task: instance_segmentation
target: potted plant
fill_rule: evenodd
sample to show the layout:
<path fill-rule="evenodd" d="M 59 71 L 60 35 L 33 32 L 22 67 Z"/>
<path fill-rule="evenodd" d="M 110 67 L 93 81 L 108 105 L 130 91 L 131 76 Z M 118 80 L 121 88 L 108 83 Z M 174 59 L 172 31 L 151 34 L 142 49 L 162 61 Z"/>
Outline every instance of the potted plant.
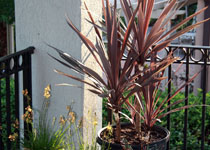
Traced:
<path fill-rule="evenodd" d="M 168 46 L 172 40 L 196 27 L 207 20 L 202 21 L 187 27 L 173 34 L 172 33 L 195 16 L 203 12 L 206 8 L 203 9 L 182 21 L 170 30 L 166 32 L 166 25 L 177 9 L 177 0 L 170 0 L 167 5 L 149 33 L 148 34 L 148 29 L 154 4 L 154 0 L 138 0 L 137 6 L 135 9 L 131 6 L 130 1 L 124 0 L 120 0 L 122 8 L 127 20 L 127 25 L 122 21 L 117 11 L 117 1 L 115 0 L 113 6 L 110 6 L 109 0 L 102 0 L 104 21 L 101 21 L 101 25 L 97 25 L 87 7 L 86 8 L 89 15 L 90 21 L 89 21 L 94 27 L 96 35 L 96 46 L 75 27 L 67 16 L 67 22 L 72 29 L 76 32 L 88 49 L 105 76 L 105 79 L 92 69 L 87 67 L 79 61 L 74 58 L 70 55 L 50 45 L 48 45 L 57 51 L 63 60 L 58 59 L 50 54 L 50 56 L 65 66 L 89 79 L 89 82 L 58 70 L 55 71 L 60 74 L 89 85 L 93 88 L 90 91 L 103 98 L 107 98 L 108 102 L 107 103 L 108 108 L 113 110 L 113 114 L 116 125 L 111 127 L 112 132 L 111 140 L 105 141 L 105 135 L 108 130 L 107 128 L 103 129 L 98 138 L 99 144 L 104 143 L 112 149 L 120 149 L 124 148 L 128 145 L 134 149 L 148 148 L 154 146 L 158 149 L 164 150 L 169 137 L 169 131 L 160 127 L 155 126 L 154 124 L 163 117 L 170 113 L 194 106 L 187 106 L 172 110 L 169 112 L 161 114 L 166 108 L 163 108 L 164 104 L 171 100 L 183 87 L 194 79 L 197 74 L 194 75 L 191 79 L 175 92 L 171 97 L 167 98 L 158 105 L 158 98 L 157 91 L 162 80 L 166 79 L 163 75 L 165 69 L 178 59 L 171 54 L 159 61 L 157 61 L 157 53 Z M 122 134 L 123 129 L 126 133 L 128 129 L 135 133 L 136 140 L 134 140 Z M 121 125 L 121 116 L 126 117 L 132 124 Z M 106 34 L 107 42 L 107 48 L 105 47 L 100 31 L 101 30 Z M 121 109 L 127 109 L 130 111 L 131 117 L 128 116 L 122 113 Z M 185 100 L 180 100 L 166 107 L 168 108 L 180 103 Z M 155 140 L 150 137 L 155 135 L 153 133 L 157 134 L 161 138 Z M 135 95 L 135 99 L 134 103 L 129 100 L 132 95 Z M 147 59 L 150 59 L 149 65 L 145 63 Z M 155 145 L 158 141 L 162 145 Z M 143 121 L 141 126 L 142 119 Z"/>

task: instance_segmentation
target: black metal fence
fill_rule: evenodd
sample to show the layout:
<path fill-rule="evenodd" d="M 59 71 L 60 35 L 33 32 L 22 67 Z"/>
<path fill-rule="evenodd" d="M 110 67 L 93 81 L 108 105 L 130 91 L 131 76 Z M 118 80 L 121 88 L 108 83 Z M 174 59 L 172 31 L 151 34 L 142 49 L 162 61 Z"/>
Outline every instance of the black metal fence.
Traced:
<path fill-rule="evenodd" d="M 176 63 L 180 64 L 181 62 L 182 64 L 185 69 L 184 74 L 185 72 L 184 79 L 187 83 L 190 78 L 190 66 L 200 65 L 200 68 L 202 68 L 201 74 L 201 78 L 203 78 L 199 81 L 201 82 L 202 94 L 203 95 L 202 100 L 202 104 L 206 104 L 207 83 L 207 66 L 210 65 L 210 47 L 202 46 L 197 46 L 177 45 L 171 45 L 161 52 L 161 54 L 158 54 L 160 59 L 172 52 L 174 57 L 179 57 L 179 59 Z M 201 143 L 200 150 L 204 150 L 205 138 L 206 133 L 205 135 L 206 127 L 205 129 L 206 117 L 206 107 L 201 105 L 202 109 L 202 119 L 201 134 Z M 187 150 L 187 146 L 188 136 L 187 134 L 188 130 L 188 109 L 185 109 L 184 120 L 184 127 L 183 132 L 184 136 L 183 141 L 183 150 Z M 188 101 L 189 89 L 189 85 L 186 85 L 184 90 L 185 92 L 185 99 L 186 97 L 185 105 L 188 105 L 189 99 Z M 167 73 L 168 79 L 169 80 L 173 79 L 172 78 L 173 68 L 174 65 L 169 66 Z M 167 127 L 170 131 L 171 125 L 171 115 L 167 115 Z M 168 87 L 168 94 L 169 98 L 172 91 L 172 84 L 173 83 L 169 82 Z M 112 123 L 112 113 L 110 109 L 108 112 L 108 121 Z M 167 149 L 168 150 L 170 150 L 170 142 L 168 142 Z M 169 106 L 170 104 L 170 100 L 168 104 Z M 170 111 L 170 108 L 167 110 Z M 173 147 L 173 149 L 177 149 L 175 148 Z"/>
<path fill-rule="evenodd" d="M 185 64 L 185 83 L 186 81 L 187 83 L 190 78 L 190 65 L 201 65 L 202 70 L 201 75 L 201 80 L 200 78 L 202 89 L 202 95 L 203 95 L 202 99 L 202 104 L 206 104 L 207 83 L 207 66 L 210 65 L 210 47 L 203 46 L 197 47 L 199 46 L 181 46 L 173 45 L 166 49 L 167 53 L 171 52 L 175 55 L 177 55 L 177 51 L 181 53 L 181 57 L 179 54 L 179 60 L 175 63 L 181 63 Z M 205 133 L 206 111 L 206 107 L 202 105 L 202 117 L 201 136 L 201 145 L 200 150 L 204 150 L 205 138 Z M 184 144 L 182 149 L 187 150 L 187 141 L 188 137 L 187 133 L 188 127 L 188 109 L 185 109 L 184 122 L 184 127 L 183 131 L 184 137 L 183 142 Z M 188 105 L 189 99 L 188 100 L 189 90 L 189 85 L 185 85 L 185 99 L 186 97 L 185 105 Z M 172 77 L 172 66 L 169 66 L 168 71 L 168 79 L 169 81 Z M 170 131 L 170 121 L 171 123 L 170 115 L 168 115 L 167 118 L 167 127 Z M 168 87 L 168 93 L 171 93 L 171 81 Z M 168 145 L 168 150 L 170 149 L 169 143 Z M 170 100 L 168 104 L 169 106 L 170 104 Z M 170 111 L 170 108 L 167 110 Z"/>
<path fill-rule="evenodd" d="M 20 131 L 19 122 L 21 114 L 20 113 L 20 102 L 19 98 L 22 91 L 24 89 L 28 90 L 28 95 L 31 96 L 32 92 L 32 85 L 31 62 L 31 56 L 34 51 L 34 47 L 29 47 L 28 49 L 22 50 L 10 55 L 0 58 L 0 88 L 1 86 L 0 93 L 0 150 L 8 149 L 6 150 L 15 149 L 19 149 L 19 143 Z M 23 108 L 27 107 L 27 101 L 25 97 L 23 99 Z M 14 136 L 18 137 L 18 139 L 15 145 L 12 142 Z M 32 104 L 31 100 L 30 102 L 30 106 Z M 15 132 L 17 135 L 14 135 Z M 22 87 L 23 89 L 19 88 Z M 19 82 L 22 81 L 22 83 Z"/>

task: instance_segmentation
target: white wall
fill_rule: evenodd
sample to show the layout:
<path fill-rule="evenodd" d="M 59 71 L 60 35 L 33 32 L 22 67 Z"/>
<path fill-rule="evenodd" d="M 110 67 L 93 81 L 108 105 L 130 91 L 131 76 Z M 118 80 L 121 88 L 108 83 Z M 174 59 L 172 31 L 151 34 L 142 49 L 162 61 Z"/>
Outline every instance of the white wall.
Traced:
<path fill-rule="evenodd" d="M 96 96 L 89 93 L 85 90 L 80 88 L 54 86 L 55 84 L 67 82 L 68 83 L 75 84 L 85 88 L 87 87 L 82 84 L 57 74 L 53 71 L 55 68 L 70 74 L 77 75 L 61 65 L 47 55 L 48 52 L 54 56 L 58 56 L 57 53 L 47 46 L 44 42 L 45 42 L 73 55 L 80 60 L 84 56 L 87 50 L 82 44 L 79 38 L 67 24 L 65 18 L 66 13 L 72 21 L 83 33 L 88 35 L 91 39 L 95 40 L 95 35 L 90 32 L 92 28 L 83 18 L 86 16 L 85 11 L 81 10 L 84 0 L 21 0 L 19 1 L 15 1 L 16 19 L 16 42 L 17 50 L 23 49 L 29 46 L 34 46 L 36 49 L 32 57 L 32 90 L 33 106 L 36 108 L 40 108 L 43 100 L 43 92 L 44 88 L 47 84 L 51 84 L 52 90 L 52 94 L 50 110 L 50 116 L 58 116 L 67 114 L 66 105 L 71 105 L 74 101 L 73 108 L 79 118 L 85 115 L 86 108 L 85 104 L 88 103 L 88 109 L 90 109 L 94 106 L 93 110 L 97 112 L 98 118 L 101 118 L 101 100 Z M 101 1 L 86 0 L 87 5 L 96 13 L 100 16 L 101 10 Z M 85 64 L 95 67 L 95 65 L 90 58 Z M 98 126 L 102 126 L 100 122 Z"/>

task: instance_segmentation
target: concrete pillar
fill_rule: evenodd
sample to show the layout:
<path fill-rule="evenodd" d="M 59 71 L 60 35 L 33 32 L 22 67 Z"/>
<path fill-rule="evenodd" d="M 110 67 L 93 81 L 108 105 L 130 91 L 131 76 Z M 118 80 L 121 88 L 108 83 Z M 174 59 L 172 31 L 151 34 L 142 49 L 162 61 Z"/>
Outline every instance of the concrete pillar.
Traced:
<path fill-rule="evenodd" d="M 203 44 L 203 35 L 204 29 L 203 31 L 204 26 L 202 23 L 197 29 L 196 27 L 196 32 L 195 45 L 200 46 L 204 45 Z M 194 81 L 194 93 L 197 94 L 197 88 L 201 88 L 201 75 L 200 73 Z M 205 5 L 204 0 L 198 0 L 198 2 L 197 11 L 205 7 Z M 197 22 L 200 21 L 204 20 L 204 13 L 202 13 L 198 15 L 197 18 Z M 196 51 L 195 53 L 195 57 L 197 58 L 201 58 L 200 53 Z M 195 67 L 194 67 L 196 71 L 195 72 L 199 71 L 201 68 L 201 66 L 195 65 Z"/>
<path fill-rule="evenodd" d="M 209 35 L 210 29 L 210 21 L 206 22 L 204 24 L 203 42 L 203 45 L 206 46 L 210 46 L 210 33 Z M 209 0 L 205 0 L 205 6 L 208 6 L 208 8 L 205 12 L 204 17 L 205 19 L 210 18 L 210 2 Z M 207 85 L 206 89 L 207 87 L 207 92 L 209 92 L 210 90 L 210 83 L 209 85 L 210 79 L 210 66 L 206 67 L 208 68 L 207 73 Z"/>
<path fill-rule="evenodd" d="M 196 45 L 200 45 L 209 46 L 210 44 L 210 40 L 209 31 L 210 25 L 209 21 L 205 23 L 200 25 L 196 30 Z M 200 21 L 206 19 L 210 17 L 210 8 L 208 8 L 205 12 L 199 15 L 198 14 L 197 21 Z M 200 74 L 195 80 L 195 85 L 194 92 L 197 93 L 197 88 L 201 88 L 202 87 L 201 83 L 203 79 L 202 79 L 201 75 L 203 74 Z M 205 6 L 209 6 L 210 4 L 208 0 L 198 0 L 198 10 L 199 10 L 205 7 Z M 209 83 L 210 75 L 210 70 L 209 66 L 207 66 L 208 70 L 207 69 L 207 87 L 207 92 L 210 91 L 210 85 L 208 83 Z M 196 53 L 196 57 L 201 58 L 200 53 Z M 196 69 L 199 70 L 202 68 L 196 65 Z"/>
<path fill-rule="evenodd" d="M 86 112 L 90 111 L 97 114 L 98 122 L 98 127 L 101 127 L 101 121 L 102 101 L 96 96 L 87 91 L 88 86 L 57 74 L 52 70 L 57 69 L 76 76 L 81 77 L 81 76 L 64 67 L 48 56 L 47 52 L 57 57 L 57 53 L 47 46 L 44 42 L 45 42 L 68 53 L 81 60 L 88 56 L 89 52 L 75 33 L 67 24 L 65 18 L 66 13 L 78 29 L 89 38 L 93 41 L 95 40 L 95 35 L 92 26 L 84 19 L 88 16 L 85 10 L 84 12 L 84 1 L 85 1 L 91 11 L 101 17 L 101 1 L 86 0 L 29 0 L 22 0 L 20 1 L 15 1 L 16 27 L 16 46 L 18 51 L 29 46 L 34 46 L 36 49 L 32 57 L 32 90 L 33 108 L 41 108 L 42 101 L 44 100 L 43 93 L 44 88 L 47 84 L 51 84 L 52 92 L 51 102 L 49 112 L 49 117 L 58 117 L 67 113 L 66 106 L 71 105 L 77 116 L 78 120 L 82 117 L 86 118 L 91 116 Z M 88 58 L 85 62 L 86 65 L 90 66 L 97 71 L 97 67 L 92 58 Z M 81 88 L 58 86 L 54 86 L 59 83 L 68 83 L 80 86 Z M 87 122 L 84 118 L 84 129 L 86 129 Z M 96 19 L 99 19 L 95 16 Z"/>

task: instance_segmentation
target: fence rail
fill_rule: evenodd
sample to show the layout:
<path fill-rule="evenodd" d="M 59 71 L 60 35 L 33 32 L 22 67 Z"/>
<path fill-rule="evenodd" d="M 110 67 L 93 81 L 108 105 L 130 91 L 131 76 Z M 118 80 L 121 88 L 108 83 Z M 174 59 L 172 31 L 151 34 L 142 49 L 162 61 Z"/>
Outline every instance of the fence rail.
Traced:
<path fill-rule="evenodd" d="M 20 128 L 21 127 L 17 126 L 21 116 L 19 108 L 20 108 L 20 101 L 19 99 L 21 90 L 20 87 L 24 87 L 22 88 L 28 90 L 28 95 L 31 96 L 32 92 L 32 84 L 31 63 L 31 56 L 33 53 L 35 48 L 34 47 L 30 47 L 28 48 L 20 51 L 10 55 L 0 58 L 0 88 L 1 86 L 0 95 L 0 149 L 2 150 L 6 149 L 9 150 L 13 148 L 11 142 L 12 139 L 7 138 L 14 133 L 11 132 L 13 132 L 17 133 L 19 138 L 20 136 Z M 26 98 L 23 98 L 23 108 L 27 107 L 27 102 Z M 19 144 L 16 144 L 15 148 L 19 149 Z M 14 126 L 15 121 L 16 122 L 16 126 Z M 12 93 L 14 93 L 14 96 L 12 96 Z M 30 102 L 30 105 L 32 105 L 32 102 Z M 24 126 L 24 129 L 26 129 L 26 126 Z M 13 85 L 15 87 L 12 89 Z M 18 142 L 20 140 L 18 137 Z M 22 78 L 22 80 L 19 79 Z M 22 81 L 22 83 L 19 82 Z M 25 112 L 25 110 L 22 111 Z"/>

